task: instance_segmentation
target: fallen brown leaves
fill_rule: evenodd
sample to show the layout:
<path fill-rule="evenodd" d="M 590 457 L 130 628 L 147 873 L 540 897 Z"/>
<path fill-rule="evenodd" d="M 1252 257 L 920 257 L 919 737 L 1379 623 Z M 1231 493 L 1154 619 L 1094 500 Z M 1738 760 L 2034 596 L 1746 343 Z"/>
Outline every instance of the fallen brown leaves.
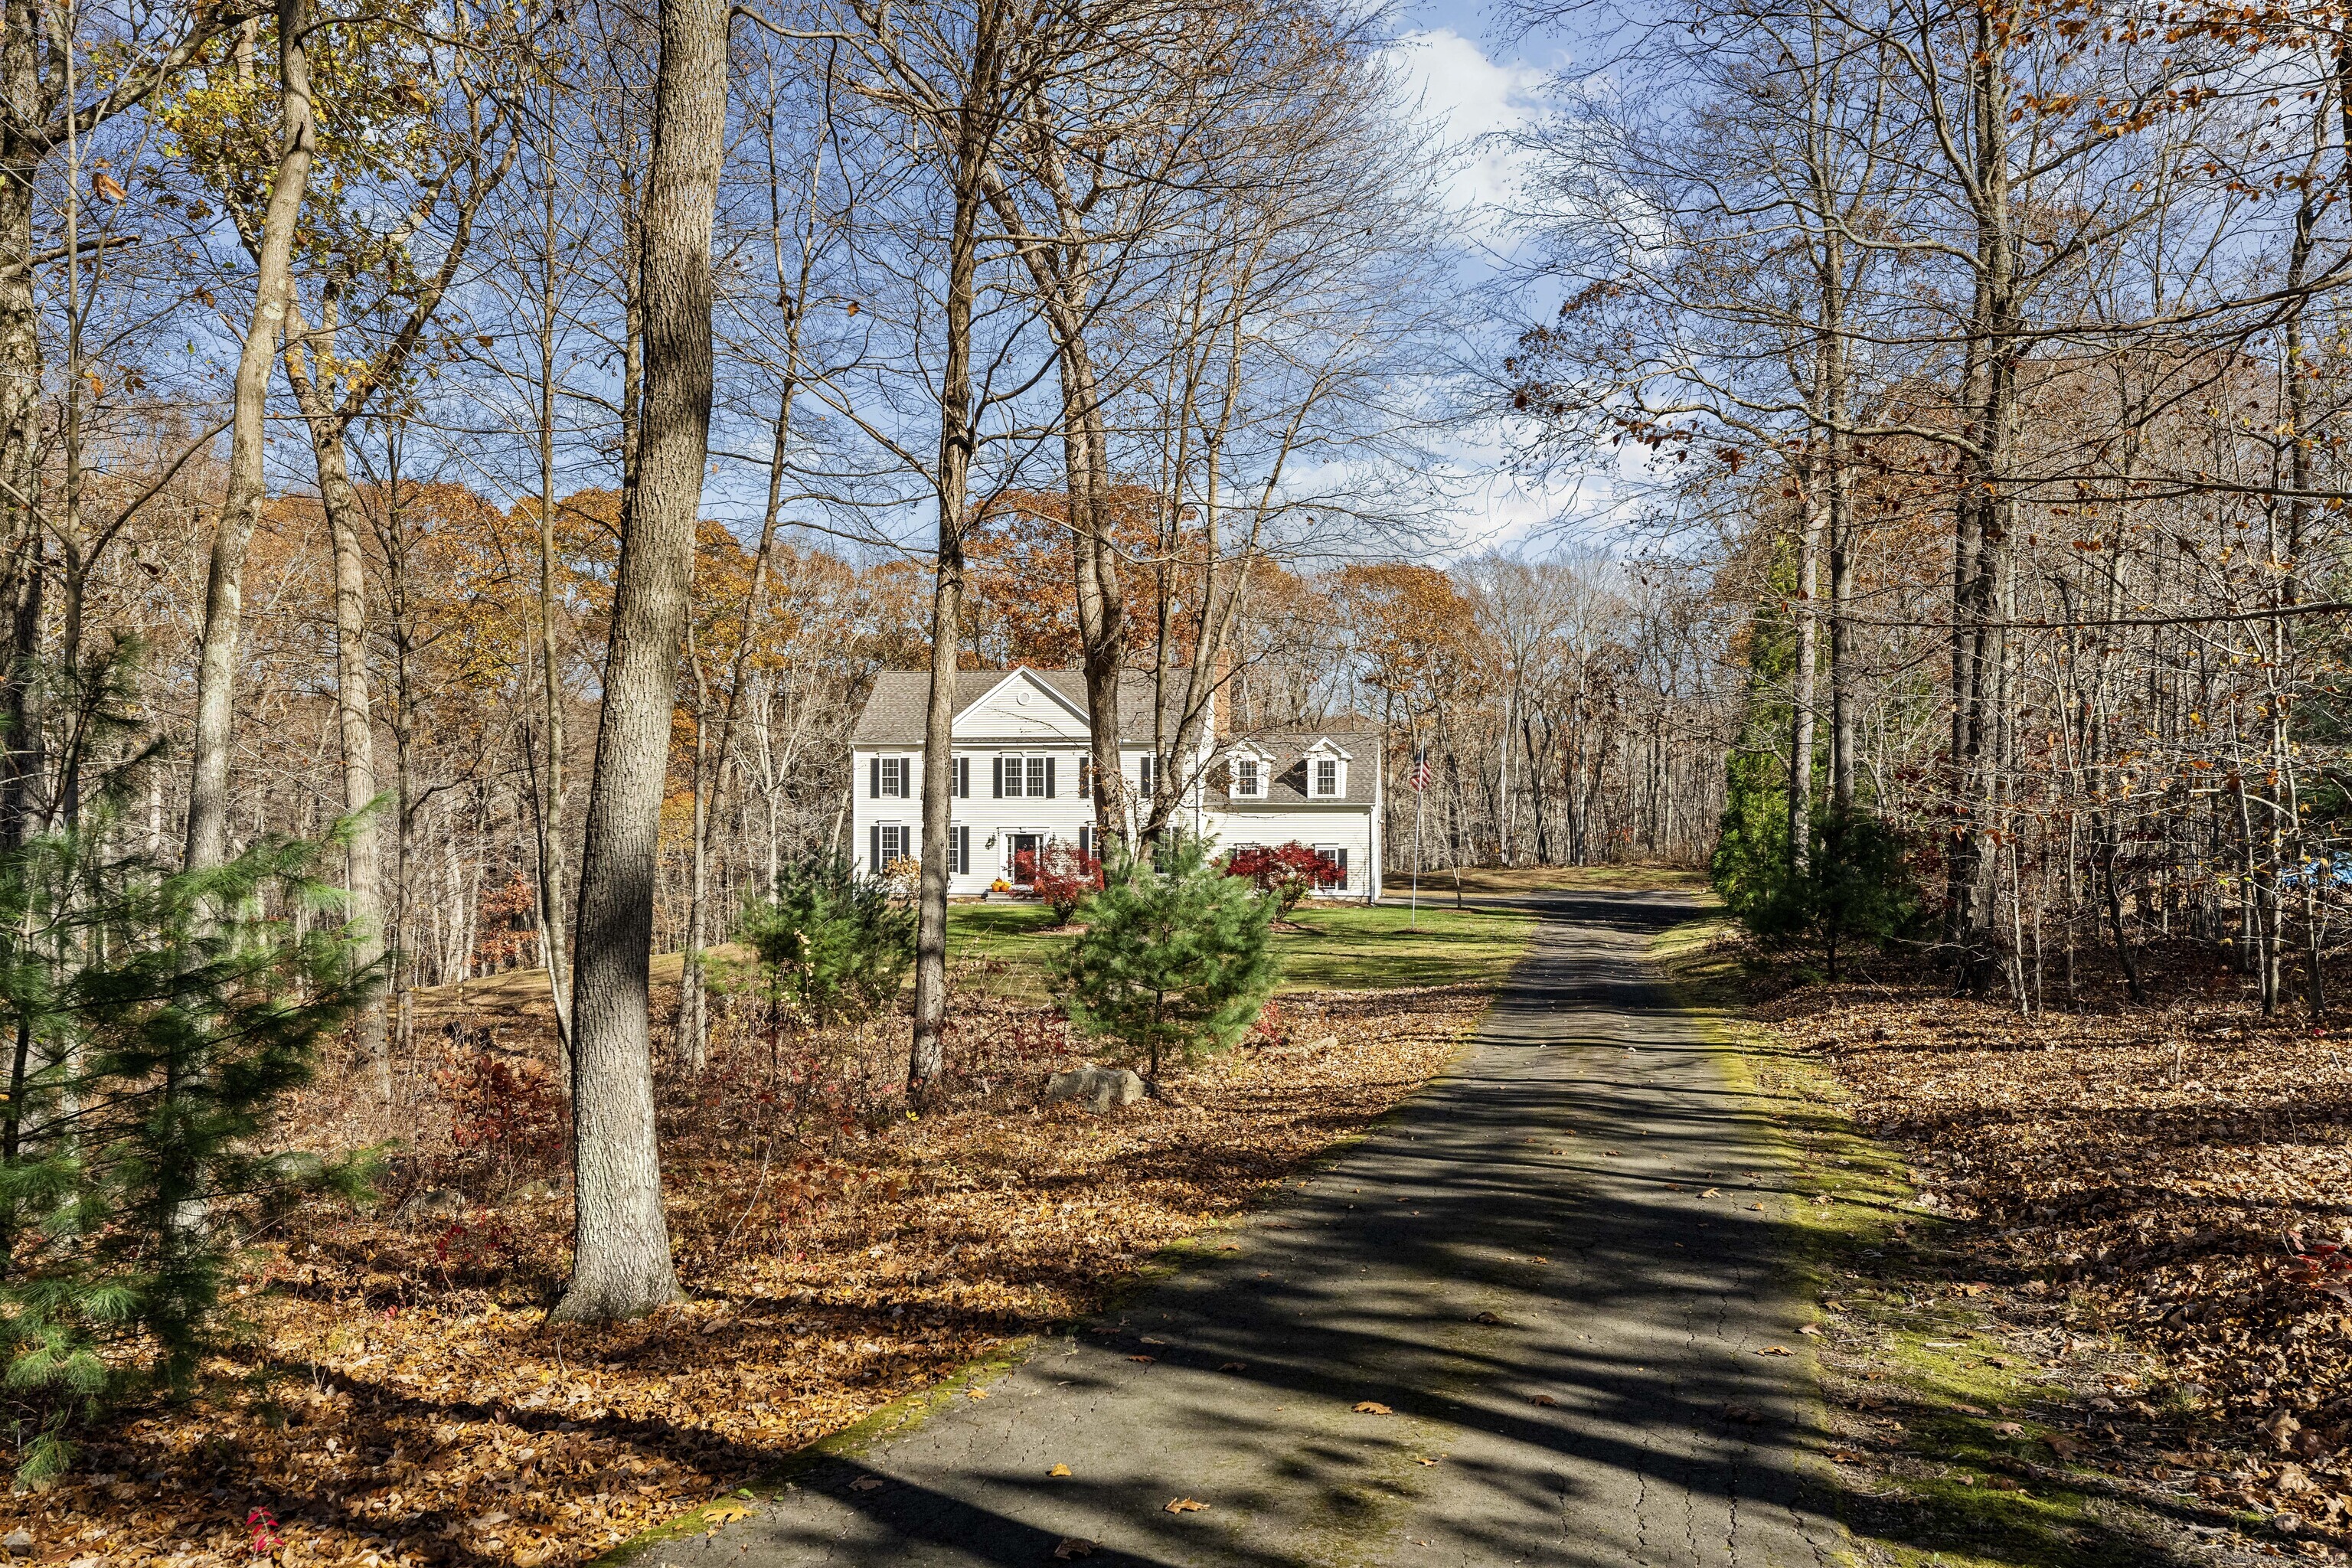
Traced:
<path fill-rule="evenodd" d="M 1391 1108 L 1448 1058 L 1485 998 L 1468 988 L 1285 998 L 1285 1014 L 1313 1027 L 1218 1059 L 1181 1082 L 1181 1105 L 1150 1100 L 1104 1118 L 1035 1102 L 1045 1074 L 1069 1047 L 1056 1022 L 1008 1003 L 965 1008 L 958 1098 L 920 1119 L 828 1098 L 859 1071 L 886 1085 L 903 1059 L 896 1034 L 876 1036 L 880 1065 L 835 1063 L 831 1078 L 780 1087 L 775 1064 L 739 1039 L 695 1082 L 664 1077 L 665 1150 L 673 1233 L 689 1300 L 637 1322 L 595 1331 L 542 1321 L 565 1263 L 570 1206 L 560 1184 L 517 1167 L 511 1192 L 459 1192 L 450 1172 L 484 1169 L 455 1152 L 429 1062 L 411 1069 L 407 1215 L 309 1211 L 268 1234 L 234 1303 L 251 1327 L 236 1353 L 215 1363 L 194 1405 L 136 1411 L 85 1441 L 83 1468 L 57 1486 L 0 1504 L 0 1533 L 26 1531 L 42 1560 L 91 1559 L 107 1568 L 461 1563 L 540 1568 L 579 1562 L 771 1472 L 782 1458 L 1016 1338 L 1087 1315 L 1159 1249 L 1239 1211 L 1302 1161 Z M 300 1108 L 314 1142 L 355 1143 L 365 1108 L 320 1093 Z M 452 1028 L 453 1048 L 528 1056 L 529 1026 L 507 1017 Z M 253 1510 L 275 1521 L 277 1543 L 257 1553 Z"/>
<path fill-rule="evenodd" d="M 2282 1533 L 2352 1542 L 2352 1318 L 2299 1268 L 2285 1238 L 2347 1241 L 2346 1195 L 2352 1171 L 2352 1049 L 2305 1024 L 2261 1021 L 2240 999 L 2189 995 L 2160 1007 L 2019 1016 L 2011 1009 L 1881 974 L 1864 985 L 1807 987 L 1756 1010 L 1786 1039 L 1830 1066 L 1851 1098 L 1847 1109 L 1865 1131 L 1902 1150 L 1951 1275 L 1937 1290 L 1988 1306 L 2016 1343 L 2077 1392 L 2084 1439 L 2052 1438 L 2061 1459 L 2079 1455 L 2160 1495 L 2265 1514 Z M 2115 1345 L 2147 1353 L 2141 1373 L 2119 1369 Z"/>

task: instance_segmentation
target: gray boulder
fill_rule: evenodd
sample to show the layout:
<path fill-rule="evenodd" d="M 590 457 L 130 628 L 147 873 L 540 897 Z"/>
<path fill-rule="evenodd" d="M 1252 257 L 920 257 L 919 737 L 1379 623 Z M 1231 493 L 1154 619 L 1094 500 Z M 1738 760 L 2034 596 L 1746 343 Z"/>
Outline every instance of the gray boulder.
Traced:
<path fill-rule="evenodd" d="M 1045 1103 L 1076 1100 L 1096 1114 L 1136 1103 L 1145 1098 L 1149 1089 L 1144 1079 L 1131 1070 L 1108 1068 L 1086 1062 L 1077 1068 L 1054 1074 L 1042 1098 Z"/>
<path fill-rule="evenodd" d="M 463 1213 L 466 1203 L 463 1194 L 451 1190 L 428 1188 L 415 1192 L 399 1205 L 396 1216 L 404 1219 L 457 1217 Z"/>

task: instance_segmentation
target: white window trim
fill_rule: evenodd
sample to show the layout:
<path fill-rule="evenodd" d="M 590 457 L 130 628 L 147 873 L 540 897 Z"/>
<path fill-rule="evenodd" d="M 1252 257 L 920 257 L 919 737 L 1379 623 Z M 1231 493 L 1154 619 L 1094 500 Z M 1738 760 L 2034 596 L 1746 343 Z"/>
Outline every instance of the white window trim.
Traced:
<path fill-rule="evenodd" d="M 1263 759 L 1254 755 L 1231 759 L 1234 789 L 1230 792 L 1235 798 L 1255 800 L 1266 798 L 1266 764 Z M 1244 766 L 1250 770 L 1250 783 L 1248 788 L 1242 787 L 1242 771 Z"/>
<path fill-rule="evenodd" d="M 991 771 L 1002 774 L 1005 786 L 1000 798 L 1043 800 L 1062 798 L 1062 763 L 1069 760 L 1066 753 L 1056 751 L 1003 751 L 995 753 Z M 1054 778 L 1054 793 L 1048 795 L 1042 787 L 1034 793 L 1028 789 L 1029 765 L 1032 761 L 1039 764 L 1039 782 L 1042 786 L 1046 763 L 1051 763 Z"/>
<path fill-rule="evenodd" d="M 1347 794 L 1346 760 L 1330 754 L 1309 752 L 1307 759 L 1308 766 L 1308 798 L 1319 800 L 1344 799 Z M 1320 788 L 1321 767 L 1327 763 L 1332 767 L 1333 788 L 1327 792 Z"/>
<path fill-rule="evenodd" d="M 915 760 L 902 753 L 878 753 L 875 758 L 878 765 L 878 781 L 882 787 L 872 797 L 877 801 L 913 799 L 917 772 Z M 894 771 L 896 775 L 897 789 L 891 789 Z"/>

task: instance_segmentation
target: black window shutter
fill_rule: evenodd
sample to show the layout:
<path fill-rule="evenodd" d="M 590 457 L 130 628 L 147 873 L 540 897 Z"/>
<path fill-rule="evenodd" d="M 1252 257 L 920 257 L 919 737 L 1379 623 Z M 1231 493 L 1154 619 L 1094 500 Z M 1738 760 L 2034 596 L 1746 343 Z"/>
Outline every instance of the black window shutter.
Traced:
<path fill-rule="evenodd" d="M 969 797 L 969 758 L 959 756 L 954 761 L 954 795 L 960 798 Z"/>
<path fill-rule="evenodd" d="M 1076 773 L 1076 797 L 1081 800 L 1090 800 L 1092 796 L 1092 766 L 1090 758 L 1082 756 L 1077 760 Z"/>
<path fill-rule="evenodd" d="M 1045 795 L 1046 798 L 1055 798 L 1056 794 L 1056 760 L 1049 756 L 1045 761 Z"/>
<path fill-rule="evenodd" d="M 1000 754 L 992 759 L 992 795 L 999 798 L 1003 795 L 1004 770 L 1004 758 Z"/>
<path fill-rule="evenodd" d="M 869 874 L 879 875 L 883 868 L 881 844 L 882 833 L 879 825 L 874 825 L 870 829 Z"/>
<path fill-rule="evenodd" d="M 1335 849 L 1334 859 L 1340 875 L 1338 886 L 1340 890 L 1345 890 L 1348 884 L 1349 860 L 1349 849 L 1343 846 Z"/>
<path fill-rule="evenodd" d="M 869 759 L 869 798 L 881 798 L 881 760 L 878 756 Z"/>
<path fill-rule="evenodd" d="M 912 759 L 901 758 L 899 763 L 898 784 L 898 794 L 900 798 L 909 798 L 912 795 L 911 784 L 913 763 Z"/>
<path fill-rule="evenodd" d="M 955 837 L 957 855 L 957 868 L 959 874 L 969 875 L 971 868 L 970 847 L 970 826 L 957 827 Z"/>
<path fill-rule="evenodd" d="M 1092 858 L 1093 853 L 1092 845 L 1093 827 L 1089 825 L 1080 826 L 1078 832 L 1078 852 L 1082 858 Z"/>

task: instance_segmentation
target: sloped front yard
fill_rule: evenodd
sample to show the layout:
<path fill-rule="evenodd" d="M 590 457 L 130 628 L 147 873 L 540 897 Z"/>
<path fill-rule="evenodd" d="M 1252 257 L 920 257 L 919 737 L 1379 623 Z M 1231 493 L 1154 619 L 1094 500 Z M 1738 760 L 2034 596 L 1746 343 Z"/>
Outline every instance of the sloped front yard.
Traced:
<path fill-rule="evenodd" d="M 890 1098 L 904 1050 L 898 1028 L 779 1054 L 750 1028 L 722 1032 L 708 1074 L 662 1073 L 670 1219 L 690 1300 L 641 1322 L 601 1332 L 544 1325 L 569 1239 L 560 1105 L 549 1091 L 542 1026 L 529 1005 L 430 1015 L 417 1032 L 434 1053 L 404 1065 L 400 1157 L 385 1213 L 300 1212 L 265 1229 L 236 1293 L 247 1330 L 192 1405 L 141 1409 L 86 1438 L 84 1468 L 58 1486 L 0 1504 L 0 1532 L 44 1561 L 116 1565 L 563 1563 L 593 1557 L 631 1534 L 699 1508 L 965 1362 L 1092 1311 L 1171 1244 L 1202 1236 L 1399 1101 L 1454 1055 L 1483 1008 L 1488 985 L 1287 994 L 1252 1043 L 1171 1084 L 1178 1097 L 1101 1118 L 1036 1101 L 1045 1073 L 1081 1053 L 1056 1018 L 1032 1004 L 966 991 L 952 1053 L 956 1089 L 943 1110 L 914 1118 Z M 320 1091 L 296 1109 L 308 1142 L 349 1143 L 383 1131 L 367 1107 Z"/>

